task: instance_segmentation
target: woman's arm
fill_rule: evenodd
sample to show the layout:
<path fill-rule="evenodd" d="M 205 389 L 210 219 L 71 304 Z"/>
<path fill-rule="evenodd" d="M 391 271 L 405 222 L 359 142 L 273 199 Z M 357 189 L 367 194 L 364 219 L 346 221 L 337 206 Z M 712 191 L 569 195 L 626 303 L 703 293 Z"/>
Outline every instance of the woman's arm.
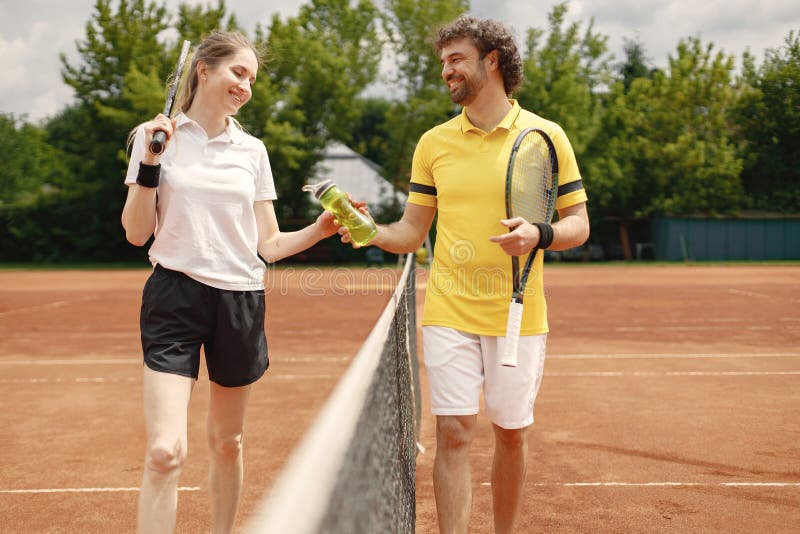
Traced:
<path fill-rule="evenodd" d="M 147 187 L 137 184 L 130 184 L 121 218 L 122 224 L 126 232 L 126 237 L 129 242 L 137 246 L 143 246 L 153 234 L 156 226 L 156 211 L 157 187 Z M 148 146 L 156 130 L 164 131 L 167 135 L 167 144 L 171 138 L 175 125 L 174 121 L 159 113 L 154 120 L 144 123 L 141 127 L 144 132 L 144 146 Z M 140 161 L 146 165 L 154 166 L 160 164 L 161 155 L 155 155 L 146 150 Z"/>
<path fill-rule="evenodd" d="M 278 225 L 277 219 L 272 201 L 255 201 L 254 207 L 258 231 L 258 253 L 269 263 L 273 263 L 287 257 L 298 253 L 310 247 L 319 241 L 336 233 L 338 226 L 330 213 L 323 211 L 318 217 L 314 223 L 300 230 L 293 232 L 281 232 Z"/>
<path fill-rule="evenodd" d="M 126 238 L 132 245 L 143 246 L 153 234 L 156 226 L 156 188 L 144 187 L 133 183 L 129 188 L 122 214 L 122 224 L 126 232 Z"/>

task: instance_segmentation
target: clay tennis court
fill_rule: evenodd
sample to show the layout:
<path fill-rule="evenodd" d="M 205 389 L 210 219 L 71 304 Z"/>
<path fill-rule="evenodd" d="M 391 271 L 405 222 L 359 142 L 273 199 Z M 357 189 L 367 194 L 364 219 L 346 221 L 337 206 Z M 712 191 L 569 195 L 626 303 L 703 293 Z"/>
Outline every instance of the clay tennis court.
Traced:
<path fill-rule="evenodd" d="M 530 440 L 529 467 L 519 532 L 797 532 L 800 516 L 800 266 L 547 266 L 545 277 L 551 327 L 548 358 Z M 0 271 L 0 384 L 3 392 L 0 416 L 0 506 L 3 532 L 133 532 L 144 445 L 138 317 L 141 289 L 149 270 L 93 271 Z M 357 351 L 389 297 L 400 272 L 393 269 L 327 270 L 284 267 L 270 270 L 266 325 L 272 365 L 267 377 L 256 384 L 248 413 L 245 438 L 245 482 L 239 524 L 243 524 Z M 201 372 L 190 407 L 189 458 L 181 479 L 177 532 L 208 532 L 209 524 L 205 477 L 208 460 L 204 431 L 209 381 Z M 492 449 L 490 424 L 484 418 L 473 448 L 474 498 L 472 532 L 491 532 L 491 495 L 488 483 Z M 417 533 L 437 532 L 431 477 L 434 454 L 434 421 L 424 404 L 421 441 L 429 450 L 418 458 Z M 419 273 L 420 298 L 424 290 L 425 271 Z"/>

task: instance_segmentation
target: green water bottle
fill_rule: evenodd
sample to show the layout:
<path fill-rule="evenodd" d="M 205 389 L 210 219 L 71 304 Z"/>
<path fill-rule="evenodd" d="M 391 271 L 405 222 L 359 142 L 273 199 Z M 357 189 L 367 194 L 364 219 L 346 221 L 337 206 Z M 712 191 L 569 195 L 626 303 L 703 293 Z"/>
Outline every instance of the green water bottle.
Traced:
<path fill-rule="evenodd" d="M 322 205 L 325 210 L 330 212 L 340 224 L 348 228 L 352 241 L 360 246 L 365 246 L 374 238 L 377 232 L 377 226 L 370 216 L 362 212 L 352 205 L 346 193 L 341 190 L 330 180 L 325 180 L 317 184 L 303 186 L 303 191 L 312 192 Z"/>

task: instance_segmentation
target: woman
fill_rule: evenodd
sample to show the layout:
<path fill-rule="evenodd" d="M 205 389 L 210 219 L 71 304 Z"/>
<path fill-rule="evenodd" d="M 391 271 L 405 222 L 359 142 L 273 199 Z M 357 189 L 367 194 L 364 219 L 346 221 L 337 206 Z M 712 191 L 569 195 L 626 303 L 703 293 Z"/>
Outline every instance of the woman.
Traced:
<path fill-rule="evenodd" d="M 242 453 L 243 424 L 251 384 L 265 372 L 268 362 L 264 325 L 264 265 L 257 254 L 271 262 L 301 251 L 337 231 L 331 214 L 324 213 L 310 226 L 293 233 L 280 232 L 272 202 L 276 196 L 266 148 L 259 140 L 245 133 L 232 117 L 251 97 L 260 62 L 257 50 L 239 33 L 215 32 L 202 41 L 194 54 L 177 107 L 181 111 L 172 119 L 160 114 L 136 129 L 125 183 L 130 186 L 121 219 L 129 242 L 142 247 L 154 233 L 155 237 L 148 254 L 155 270 L 144 286 L 140 323 L 144 358 L 144 408 L 147 444 L 138 515 L 140 532 L 172 532 L 175 525 L 178 479 L 187 454 L 187 409 L 199 369 L 199 352 L 203 345 L 211 386 L 207 434 L 211 455 L 209 482 L 214 533 L 232 532 L 243 480 Z M 167 146 L 160 156 L 146 150 L 157 130 L 167 133 Z"/>

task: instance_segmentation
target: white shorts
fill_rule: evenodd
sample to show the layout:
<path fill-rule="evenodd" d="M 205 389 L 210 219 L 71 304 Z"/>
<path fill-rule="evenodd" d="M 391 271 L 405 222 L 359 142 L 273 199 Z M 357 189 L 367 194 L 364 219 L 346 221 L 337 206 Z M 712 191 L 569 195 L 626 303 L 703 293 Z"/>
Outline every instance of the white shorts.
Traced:
<path fill-rule="evenodd" d="M 506 429 L 524 428 L 534 422 L 533 407 L 541 382 L 545 356 L 546 334 L 531 336 L 521 336 L 519 342 L 519 361 L 517 367 L 504 367 L 499 363 L 506 338 L 472 334 L 446 327 L 434 326 L 424 326 L 423 331 L 424 360 L 430 389 L 431 412 L 436 415 L 473 415 L 479 412 L 480 395 L 483 390 L 487 414 L 494 424 Z"/>

